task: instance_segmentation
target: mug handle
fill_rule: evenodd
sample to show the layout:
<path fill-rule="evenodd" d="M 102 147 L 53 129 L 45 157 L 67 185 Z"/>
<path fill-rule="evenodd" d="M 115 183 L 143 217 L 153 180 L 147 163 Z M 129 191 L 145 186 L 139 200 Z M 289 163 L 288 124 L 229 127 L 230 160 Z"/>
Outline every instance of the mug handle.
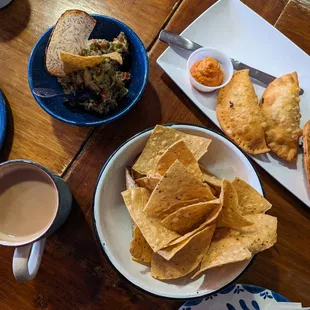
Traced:
<path fill-rule="evenodd" d="M 13 273 L 17 281 L 28 281 L 33 279 L 36 275 L 38 271 L 40 265 L 43 252 L 45 246 L 46 238 L 42 238 L 34 243 L 26 245 L 21 247 L 17 247 L 14 252 L 13 259 Z"/>

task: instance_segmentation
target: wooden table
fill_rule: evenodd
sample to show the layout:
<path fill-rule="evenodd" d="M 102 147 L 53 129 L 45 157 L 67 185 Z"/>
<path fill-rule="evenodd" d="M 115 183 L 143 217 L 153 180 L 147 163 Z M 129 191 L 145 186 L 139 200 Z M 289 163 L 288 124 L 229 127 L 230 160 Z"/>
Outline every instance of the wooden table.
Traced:
<path fill-rule="evenodd" d="M 153 297 L 139 291 L 119 276 L 104 258 L 94 236 L 91 215 L 92 196 L 97 177 L 106 159 L 124 141 L 141 130 L 159 123 L 180 122 L 199 124 L 213 128 L 209 120 L 201 113 L 156 64 L 156 60 L 167 46 L 156 39 L 159 32 L 163 28 L 180 33 L 184 28 L 212 4 L 214 0 L 197 0 L 194 6 L 192 0 L 83 0 L 79 1 L 69 0 L 15 0 L 0 12 L 0 86 L 6 95 L 9 106 L 9 127 L 5 145 L 2 151 L 2 159 L 28 158 L 41 163 L 66 179 L 75 197 L 73 211 L 66 223 L 55 235 L 48 239 L 39 273 L 33 281 L 25 283 L 16 283 L 11 270 L 12 248 L 2 247 L 0 255 L 0 309 L 177 309 L 182 303 Z M 27 61 L 32 47 L 44 30 L 54 23 L 62 12 L 70 8 L 78 8 L 115 17 L 122 20 L 135 30 L 143 41 L 149 53 L 150 65 L 150 78 L 142 99 L 126 116 L 106 126 L 95 128 L 82 128 L 70 126 L 53 119 L 40 109 L 31 95 L 27 81 Z M 295 301 L 310 305 L 310 214 L 309 209 L 295 198 L 261 169 L 256 166 L 262 179 L 268 200 L 274 205 L 270 213 L 279 219 L 278 242 L 273 248 L 258 255 L 251 267 L 237 282 L 260 285 L 274 290 Z M 308 53 L 310 53 L 310 0 L 244 0 L 244 2 L 272 24 Z"/>

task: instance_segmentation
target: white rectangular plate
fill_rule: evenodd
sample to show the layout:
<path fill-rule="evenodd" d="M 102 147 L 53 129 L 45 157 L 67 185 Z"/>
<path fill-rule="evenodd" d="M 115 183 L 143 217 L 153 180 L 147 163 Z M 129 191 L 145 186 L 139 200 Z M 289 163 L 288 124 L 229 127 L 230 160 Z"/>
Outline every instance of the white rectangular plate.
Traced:
<path fill-rule="evenodd" d="M 310 57 L 302 50 L 271 25 L 241 2 L 237 0 L 220 0 L 200 16 L 182 32 L 183 36 L 192 40 L 203 46 L 219 49 L 231 57 L 277 77 L 297 70 L 300 83 L 305 92 L 301 97 L 300 108 L 302 116 L 301 121 L 301 129 L 310 117 Z M 215 109 L 217 93 L 206 94 L 197 92 L 190 84 L 186 70 L 186 63 L 190 52 L 168 47 L 162 55 L 157 59 L 157 63 L 186 94 L 201 111 L 219 127 Z M 267 154 L 251 157 L 264 169 L 303 202 L 310 207 L 310 191 L 307 187 L 306 179 L 303 171 L 302 148 L 299 148 L 298 160 L 297 164 L 291 164 L 283 161 L 271 154 Z M 254 84 L 259 99 L 265 88 Z"/>

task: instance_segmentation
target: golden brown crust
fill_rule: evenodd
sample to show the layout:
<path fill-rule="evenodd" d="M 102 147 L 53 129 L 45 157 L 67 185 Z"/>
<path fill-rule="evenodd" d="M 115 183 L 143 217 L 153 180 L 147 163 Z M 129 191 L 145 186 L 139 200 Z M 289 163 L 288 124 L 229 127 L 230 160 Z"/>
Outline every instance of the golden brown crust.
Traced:
<path fill-rule="evenodd" d="M 299 93 L 300 89 L 299 86 L 297 72 L 292 72 L 294 73 L 284 75 L 274 80 L 266 89 L 261 99 L 260 104 L 267 123 L 266 134 L 266 139 L 268 147 L 281 158 L 290 162 L 296 162 L 297 158 L 298 144 L 299 138 L 302 134 L 302 130 L 300 128 L 300 121 L 299 100 L 300 102 Z"/>
<path fill-rule="evenodd" d="M 307 181 L 310 187 L 310 119 L 306 124 L 303 130 L 303 151 L 304 163 L 304 167 L 307 179 Z"/>
<path fill-rule="evenodd" d="M 262 113 L 258 104 L 258 100 L 249 76 L 249 70 L 240 70 L 242 71 L 235 72 L 231 81 L 219 91 L 216 109 L 217 117 L 224 133 L 246 152 L 254 155 L 268 152 L 269 150 L 266 144 L 264 131 L 266 124 Z"/>

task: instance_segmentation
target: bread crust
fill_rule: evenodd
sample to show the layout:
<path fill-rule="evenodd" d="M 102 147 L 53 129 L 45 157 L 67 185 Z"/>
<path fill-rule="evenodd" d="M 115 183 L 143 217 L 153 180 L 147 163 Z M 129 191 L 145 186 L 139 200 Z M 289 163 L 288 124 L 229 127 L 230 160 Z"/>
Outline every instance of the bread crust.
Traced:
<path fill-rule="evenodd" d="M 96 24 L 96 20 L 91 16 L 87 13 L 81 10 L 66 10 L 60 17 L 56 23 L 48 41 L 45 52 L 45 65 L 46 69 L 51 75 L 58 76 L 64 76 L 63 64 L 59 56 L 59 52 L 62 51 L 69 52 L 75 54 L 79 54 L 84 46 L 89 36 L 94 28 Z M 73 18 L 74 24 L 72 28 L 73 33 L 67 30 L 73 25 L 66 25 L 67 21 L 71 18 Z"/>

